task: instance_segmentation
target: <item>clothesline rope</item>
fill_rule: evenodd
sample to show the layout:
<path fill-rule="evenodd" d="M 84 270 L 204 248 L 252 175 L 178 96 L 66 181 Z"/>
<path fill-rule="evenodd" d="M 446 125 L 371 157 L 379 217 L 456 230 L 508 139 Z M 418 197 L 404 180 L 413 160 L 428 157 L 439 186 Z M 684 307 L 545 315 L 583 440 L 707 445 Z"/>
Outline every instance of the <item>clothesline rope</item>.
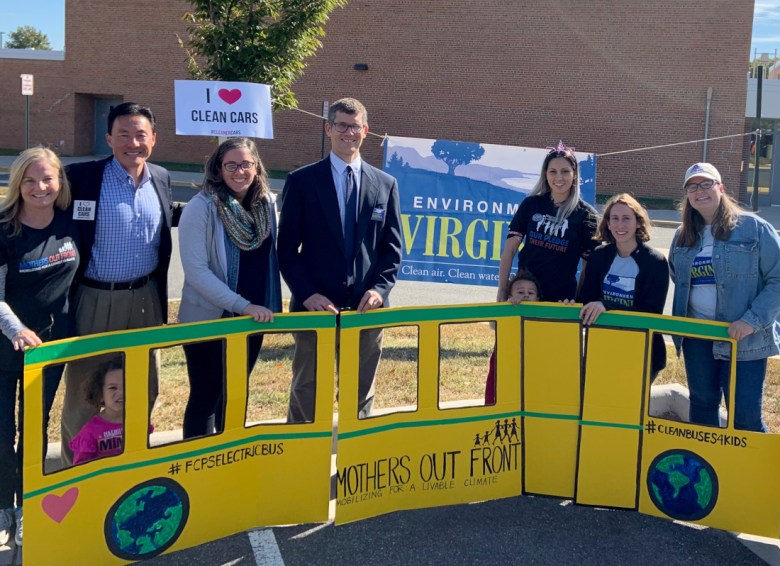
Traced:
<path fill-rule="evenodd" d="M 604 153 L 596 154 L 596 157 L 603 157 L 630 153 L 646 151 L 690 144 L 706 142 L 732 138 L 749 136 L 755 133 L 751 131 L 742 133 L 680 142 L 644 147 Z M 320 115 L 295 107 L 285 105 L 286 108 L 300 112 L 317 118 L 321 120 L 327 120 Z M 387 139 L 387 134 L 382 135 L 369 131 L 368 135 L 374 136 L 378 138 Z"/>

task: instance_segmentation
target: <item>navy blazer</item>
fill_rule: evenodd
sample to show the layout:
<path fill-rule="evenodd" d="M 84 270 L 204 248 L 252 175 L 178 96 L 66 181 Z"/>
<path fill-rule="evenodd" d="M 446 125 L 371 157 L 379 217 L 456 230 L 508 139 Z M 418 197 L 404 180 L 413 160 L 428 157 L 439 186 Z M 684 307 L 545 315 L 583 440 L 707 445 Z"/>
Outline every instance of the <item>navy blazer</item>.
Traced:
<path fill-rule="evenodd" d="M 388 295 L 395 283 L 402 252 L 400 205 L 397 181 L 389 175 L 363 161 L 362 166 L 354 264 L 354 285 L 348 288 L 344 240 L 338 203 L 329 157 L 292 172 L 287 177 L 283 193 L 277 248 L 281 272 L 292 293 L 290 311 L 304 311 L 303 302 L 315 293 L 323 294 L 338 308 L 356 308 L 365 292 L 373 289 L 383 297 L 383 306 L 389 306 Z"/>
<path fill-rule="evenodd" d="M 80 239 L 79 250 L 81 260 L 75 280 L 80 283 L 90 260 L 92 249 L 95 239 L 97 214 L 100 204 L 100 195 L 105 166 L 114 158 L 111 156 L 102 160 L 70 164 L 64 168 L 70 185 L 73 200 L 96 201 L 94 220 L 76 220 Z M 173 206 L 171 193 L 169 172 L 162 167 L 147 162 L 154 188 L 159 198 L 164 218 L 159 249 L 158 265 L 152 275 L 158 283 L 163 319 L 167 323 L 167 275 L 172 250 L 171 227 L 177 225 L 182 209 L 179 204 Z"/>

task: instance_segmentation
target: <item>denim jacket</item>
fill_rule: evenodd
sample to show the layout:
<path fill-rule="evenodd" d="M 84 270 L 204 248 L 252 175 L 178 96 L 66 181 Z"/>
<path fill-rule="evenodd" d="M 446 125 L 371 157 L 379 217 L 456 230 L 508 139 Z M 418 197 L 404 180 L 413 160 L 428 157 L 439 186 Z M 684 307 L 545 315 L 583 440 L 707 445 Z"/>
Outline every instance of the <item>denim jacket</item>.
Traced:
<path fill-rule="evenodd" d="M 737 342 L 737 359 L 746 361 L 762 359 L 780 353 L 780 239 L 772 226 L 760 217 L 750 214 L 740 214 L 736 226 L 726 241 L 714 239 L 712 261 L 715 274 L 717 299 L 715 320 L 731 323 L 741 319 L 755 329 L 754 333 Z M 670 273 L 675 285 L 673 304 L 673 316 L 687 316 L 690 286 L 690 273 L 695 256 L 701 251 L 702 243 L 700 234 L 694 247 L 689 248 L 676 245 L 681 228 L 677 229 L 669 253 Z M 715 359 L 730 359 L 730 346 L 723 342 L 715 342 L 713 348 Z M 681 339 L 675 336 L 675 343 L 679 354 Z"/>

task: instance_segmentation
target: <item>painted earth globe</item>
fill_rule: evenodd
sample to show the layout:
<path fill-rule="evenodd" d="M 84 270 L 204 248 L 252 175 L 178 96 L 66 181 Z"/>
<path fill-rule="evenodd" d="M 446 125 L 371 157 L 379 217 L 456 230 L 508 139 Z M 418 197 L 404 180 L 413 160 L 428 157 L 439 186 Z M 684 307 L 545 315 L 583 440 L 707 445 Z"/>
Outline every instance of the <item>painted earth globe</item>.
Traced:
<path fill-rule="evenodd" d="M 189 503 L 187 494 L 179 484 L 167 478 L 158 478 L 140 484 L 129 490 L 117 500 L 106 517 L 105 528 L 106 541 L 111 551 L 121 558 L 132 560 L 146 559 L 160 554 L 174 543 L 181 533 L 186 523 L 189 511 Z"/>
<path fill-rule="evenodd" d="M 708 462 L 693 452 L 682 450 L 673 450 L 662 453 L 655 458 L 648 469 L 647 484 L 650 498 L 659 510 L 674 519 L 690 521 L 698 520 L 708 515 L 716 504 L 718 492 L 718 482 L 716 473 Z"/>

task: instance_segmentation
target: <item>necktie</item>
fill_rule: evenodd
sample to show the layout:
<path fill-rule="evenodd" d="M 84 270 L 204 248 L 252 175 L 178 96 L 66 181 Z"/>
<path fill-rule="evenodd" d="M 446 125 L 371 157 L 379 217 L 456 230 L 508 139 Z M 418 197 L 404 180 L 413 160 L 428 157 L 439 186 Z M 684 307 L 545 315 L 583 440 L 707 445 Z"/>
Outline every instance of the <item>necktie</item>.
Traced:
<path fill-rule="evenodd" d="M 355 241 L 355 225 L 357 202 L 357 186 L 355 176 L 351 167 L 347 166 L 346 170 L 345 197 L 344 231 L 345 249 L 345 256 L 348 276 L 351 278 L 354 273 Z"/>

